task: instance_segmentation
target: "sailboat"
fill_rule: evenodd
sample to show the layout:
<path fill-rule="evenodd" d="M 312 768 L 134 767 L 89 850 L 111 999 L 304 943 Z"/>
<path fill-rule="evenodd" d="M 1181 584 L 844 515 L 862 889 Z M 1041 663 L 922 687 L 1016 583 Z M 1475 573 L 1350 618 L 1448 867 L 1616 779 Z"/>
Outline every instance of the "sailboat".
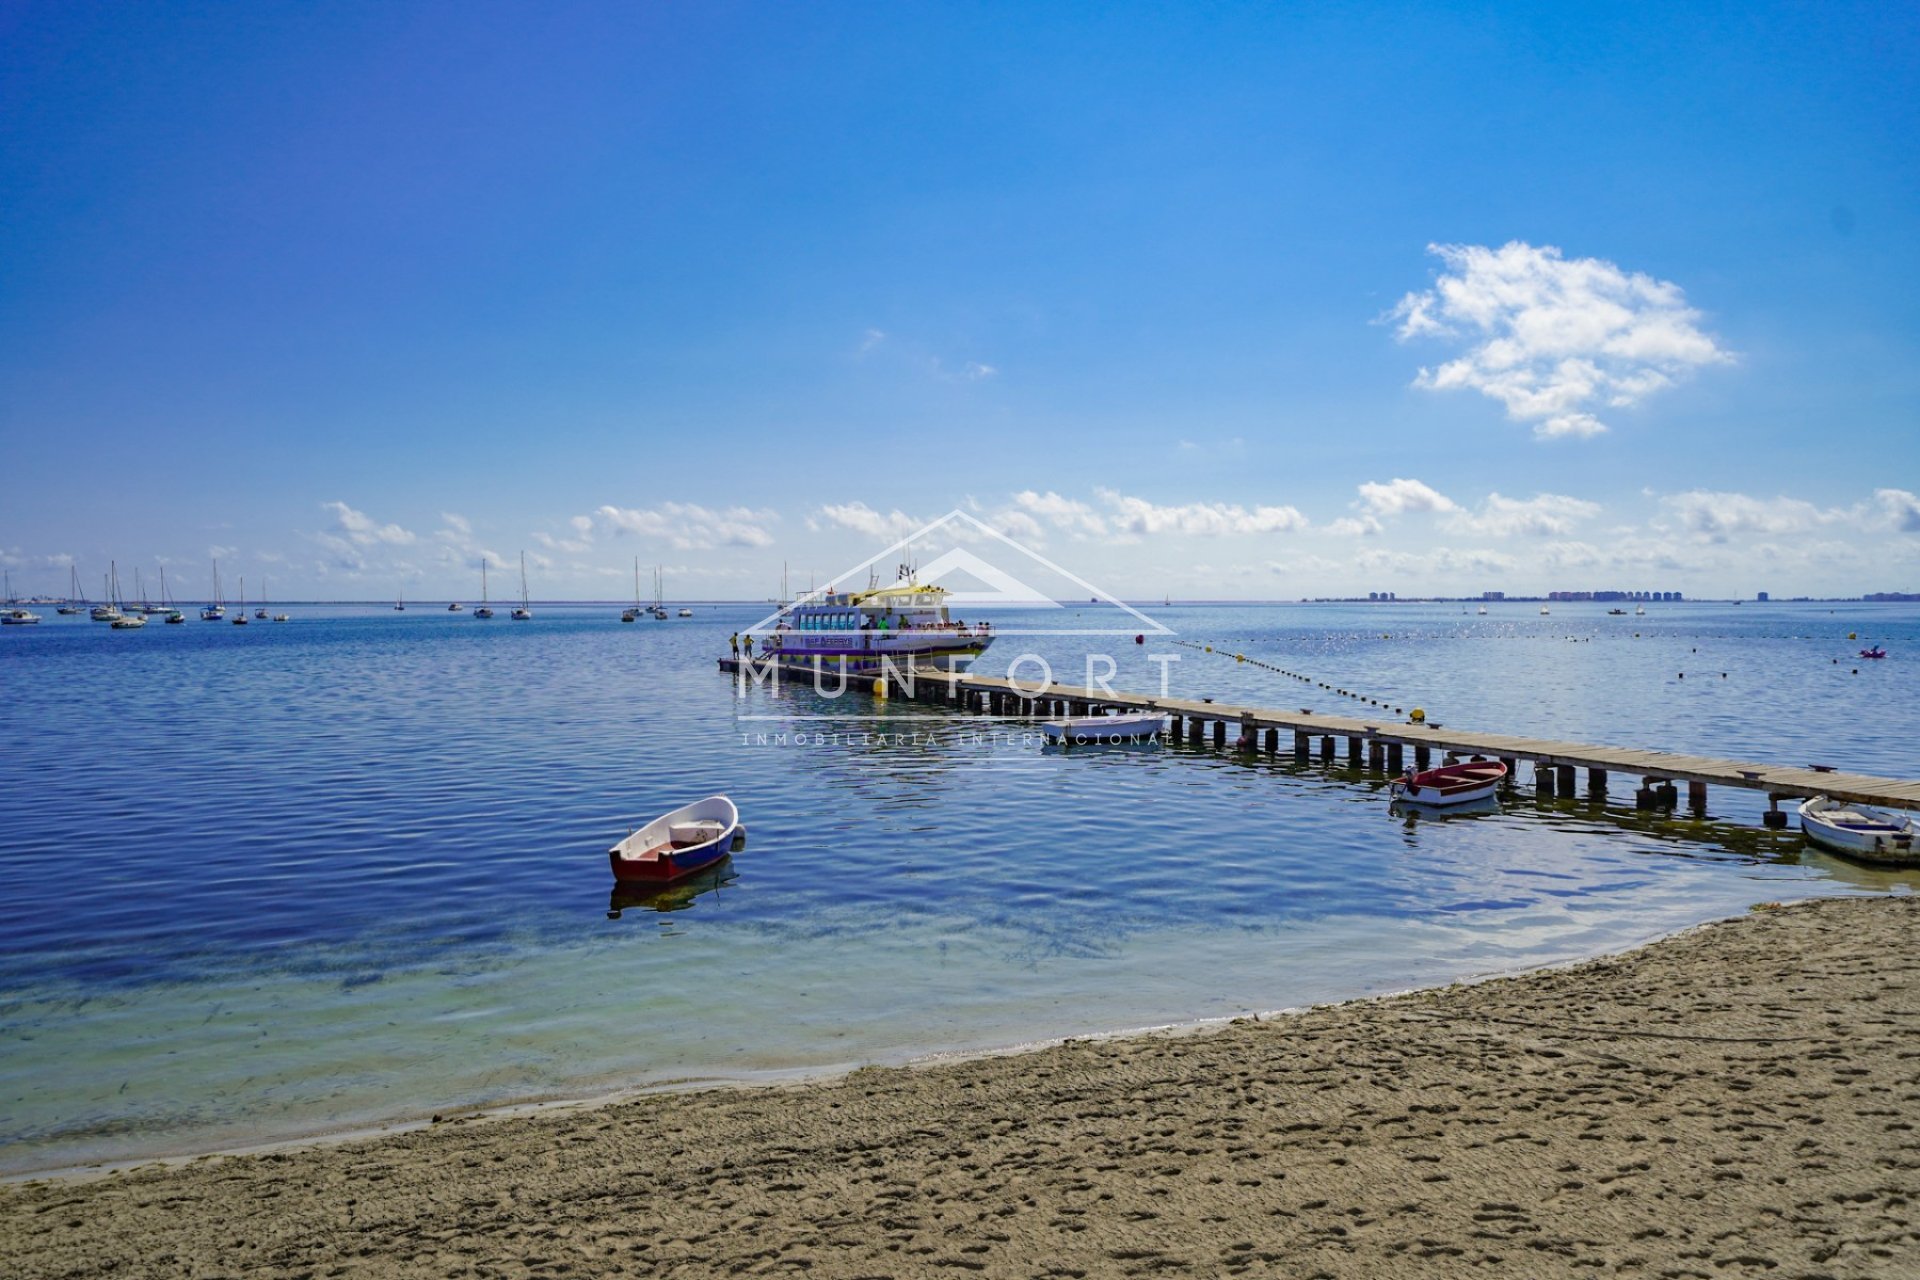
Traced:
<path fill-rule="evenodd" d="M 636 621 L 641 611 L 638 559 L 636 555 L 634 562 L 635 601 L 633 606 L 623 611 L 620 620 L 624 623 L 632 623 Z"/>
<path fill-rule="evenodd" d="M 474 617 L 482 619 L 490 619 L 495 615 L 488 602 L 487 579 L 486 573 L 487 567 L 487 558 L 483 555 L 482 564 L 483 586 L 483 600 L 481 605 L 474 610 Z"/>
<path fill-rule="evenodd" d="M 103 588 L 107 594 L 103 603 L 92 607 L 89 615 L 92 620 L 112 623 L 122 616 L 115 600 L 115 594 L 112 584 L 114 574 L 103 575 Z"/>
<path fill-rule="evenodd" d="M 162 607 L 152 603 L 147 599 L 140 573 L 136 566 L 136 593 L 142 601 L 138 611 L 145 616 L 151 616 L 163 612 Z"/>
<path fill-rule="evenodd" d="M 657 566 L 655 572 L 655 601 L 648 611 L 657 620 L 666 620 L 669 616 L 664 606 L 663 599 L 663 571 Z"/>
<path fill-rule="evenodd" d="M 147 625 L 145 616 L 124 608 L 120 603 L 117 573 L 117 563 L 110 561 L 111 568 L 108 590 L 112 614 L 110 624 L 112 629 L 138 629 Z"/>
<path fill-rule="evenodd" d="M 533 615 L 528 605 L 528 592 L 525 565 L 524 551 L 521 551 L 521 560 L 522 596 L 521 604 L 510 613 L 511 620 L 531 620 Z"/>
<path fill-rule="evenodd" d="M 403 592 L 397 593 L 394 611 L 405 611 Z"/>
<path fill-rule="evenodd" d="M 57 612 L 62 615 L 79 615 L 88 604 L 81 590 L 77 573 L 77 566 L 70 564 L 70 594 L 68 602 L 58 607 Z"/>
<path fill-rule="evenodd" d="M 169 601 L 164 575 L 164 566 L 161 566 L 161 583 L 160 592 L 162 609 L 164 614 L 163 621 L 167 624 L 184 624 L 186 615 L 178 608 L 173 606 Z"/>
<path fill-rule="evenodd" d="M 5 574 L 6 608 L 0 615 L 0 624 L 9 625 L 30 625 L 39 623 L 42 619 L 39 615 L 17 605 L 11 588 L 10 571 Z"/>
<path fill-rule="evenodd" d="M 218 571 L 217 558 L 213 562 L 213 601 L 201 609 L 200 616 L 203 621 L 217 622 L 224 618 L 225 612 Z"/>
<path fill-rule="evenodd" d="M 268 610 L 265 606 L 265 579 L 263 578 L 262 583 L 260 603 L 253 616 L 259 620 L 266 620 L 269 616 Z"/>
<path fill-rule="evenodd" d="M 1646 611 L 1643 605 L 1636 605 L 1635 616 L 1646 616 Z"/>
<path fill-rule="evenodd" d="M 232 620 L 233 625 L 247 625 L 249 621 L 244 601 L 244 577 L 240 578 L 239 601 L 236 613 Z"/>

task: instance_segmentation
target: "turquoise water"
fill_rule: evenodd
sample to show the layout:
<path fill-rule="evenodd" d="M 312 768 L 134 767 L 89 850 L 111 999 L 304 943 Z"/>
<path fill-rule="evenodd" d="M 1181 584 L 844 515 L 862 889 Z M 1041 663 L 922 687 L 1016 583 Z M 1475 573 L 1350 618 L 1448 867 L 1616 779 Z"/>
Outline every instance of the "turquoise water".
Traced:
<path fill-rule="evenodd" d="M 130 633 L 55 615 L 0 639 L 0 1173 L 199 1151 L 415 1119 L 453 1109 L 690 1081 L 756 1079 L 1301 1005 L 1592 955 L 1778 898 L 1911 887 L 1915 875 L 1867 870 L 1758 829 L 1759 798 L 1716 790 L 1708 823 L 1515 796 L 1497 813 L 1435 821 L 1393 814 L 1379 777 L 1175 747 L 1046 753 L 1011 726 L 917 704 L 785 689 L 738 696 L 711 661 L 760 608 L 703 607 L 695 619 L 620 625 L 617 608 L 547 607 L 528 625 L 418 609 L 303 609 L 287 626 L 157 625 Z M 1615 619 L 1599 605 L 1495 605 L 1484 619 L 1449 605 L 1149 608 L 1177 637 L 1111 638 L 1121 688 L 1158 688 L 1163 653 L 1174 693 L 1334 712 L 1373 707 L 1229 658 L 1241 652 L 1447 724 L 1912 776 L 1920 611 L 1911 606 L 1667 605 Z M 715 790 L 734 796 L 752 833 L 723 871 L 648 902 L 612 896 L 604 849 L 636 822 Z M 1073 681 L 1084 676 L 1084 638 L 1006 635 L 980 664 L 991 672 L 1031 648 Z M 1133 628 L 1092 607 L 1058 625 Z M 1893 652 L 1883 663 L 1852 657 L 1870 639 Z"/>

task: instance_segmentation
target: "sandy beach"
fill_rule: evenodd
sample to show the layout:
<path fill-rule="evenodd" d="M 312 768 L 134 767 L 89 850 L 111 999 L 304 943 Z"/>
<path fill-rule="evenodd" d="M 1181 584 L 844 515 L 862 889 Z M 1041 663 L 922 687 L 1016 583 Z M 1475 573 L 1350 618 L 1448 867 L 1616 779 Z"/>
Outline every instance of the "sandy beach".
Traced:
<path fill-rule="evenodd" d="M 1767 909 L 1575 967 L 1173 1034 L 1066 1043 L 1029 1053 L 855 1074 L 804 1086 L 673 1094 L 537 1115 L 465 1118 L 383 1138 L 0 1188 L 0 1273 L 9 1276 L 700 1276 L 724 1274 L 1078 1276 L 1092 1275 L 1884 1277 L 1919 1274 L 1920 900 L 1900 895 Z"/>

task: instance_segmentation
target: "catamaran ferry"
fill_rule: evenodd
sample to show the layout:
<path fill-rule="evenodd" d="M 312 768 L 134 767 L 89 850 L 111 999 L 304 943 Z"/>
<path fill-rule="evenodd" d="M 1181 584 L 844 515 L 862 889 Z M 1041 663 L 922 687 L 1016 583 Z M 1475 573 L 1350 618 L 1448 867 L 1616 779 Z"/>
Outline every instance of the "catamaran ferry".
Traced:
<path fill-rule="evenodd" d="M 917 583 L 907 578 L 892 585 L 855 592 L 828 592 L 802 600 L 780 613 L 772 630 L 748 633 L 759 645 L 762 659 L 774 657 L 783 665 L 812 666 L 816 656 L 824 670 L 852 674 L 877 673 L 884 659 L 903 672 L 909 664 L 945 670 L 963 670 L 993 641 L 988 623 L 970 624 L 950 617 L 945 588 Z"/>

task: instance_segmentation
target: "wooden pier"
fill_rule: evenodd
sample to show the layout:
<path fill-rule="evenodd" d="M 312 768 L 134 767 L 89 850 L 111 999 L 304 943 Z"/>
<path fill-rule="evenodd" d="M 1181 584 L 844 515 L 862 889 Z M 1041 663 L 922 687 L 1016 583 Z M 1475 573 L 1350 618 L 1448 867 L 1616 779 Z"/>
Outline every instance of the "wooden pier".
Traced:
<path fill-rule="evenodd" d="M 1788 817 L 1778 803 L 1819 795 L 1891 808 L 1920 808 L 1920 782 L 1839 771 L 1823 766 L 1766 764 L 1637 748 L 1614 747 L 1483 732 L 1391 719 L 1241 705 L 959 673 L 916 666 L 887 681 L 890 695 L 1013 719 L 1095 714 L 1107 708 L 1166 712 L 1172 740 L 1275 755 L 1285 748 L 1298 760 L 1345 761 L 1351 766 L 1394 774 L 1428 767 L 1435 757 L 1483 757 L 1505 761 L 1513 780 L 1520 760 L 1530 762 L 1538 794 L 1575 796 L 1581 770 L 1586 770 L 1588 796 L 1605 798 L 1614 774 L 1638 780 L 1633 799 L 1640 808 L 1678 808 L 1678 782 L 1687 785 L 1687 808 L 1703 813 L 1710 784 L 1762 792 L 1769 798 L 1768 827 L 1785 826 Z M 813 682 L 813 667 L 782 664 L 783 677 Z M 875 675 L 849 677 L 851 686 L 873 688 Z M 740 663 L 722 658 L 721 669 L 736 672 Z M 826 678 L 837 682 L 838 674 L 829 666 Z"/>

